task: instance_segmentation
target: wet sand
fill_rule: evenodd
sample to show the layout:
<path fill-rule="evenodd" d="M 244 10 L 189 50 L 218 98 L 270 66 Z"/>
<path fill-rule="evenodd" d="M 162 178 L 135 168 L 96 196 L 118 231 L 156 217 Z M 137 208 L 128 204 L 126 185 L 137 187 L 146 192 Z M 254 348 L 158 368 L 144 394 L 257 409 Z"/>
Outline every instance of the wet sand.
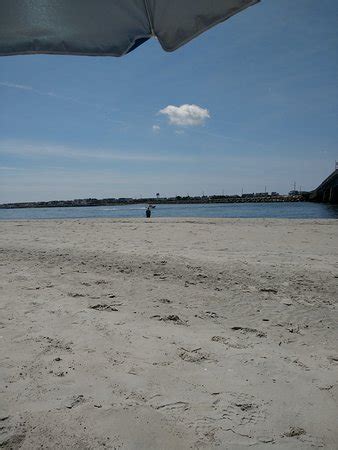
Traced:
<path fill-rule="evenodd" d="M 283 449 L 337 448 L 338 387 L 338 221 L 327 220 L 175 219 L 151 220 L 123 220 L 95 219 L 0 222 L 1 380 L 0 447 L 7 449 L 193 449 Z"/>

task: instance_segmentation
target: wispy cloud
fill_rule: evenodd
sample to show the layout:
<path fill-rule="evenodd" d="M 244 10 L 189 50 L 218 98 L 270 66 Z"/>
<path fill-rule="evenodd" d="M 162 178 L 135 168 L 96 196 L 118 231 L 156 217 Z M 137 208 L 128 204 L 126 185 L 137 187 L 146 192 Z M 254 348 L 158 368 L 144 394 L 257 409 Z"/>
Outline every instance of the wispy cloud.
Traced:
<path fill-rule="evenodd" d="M 25 168 L 13 166 L 0 166 L 0 171 L 16 171 L 25 170 Z"/>
<path fill-rule="evenodd" d="M 102 117 L 107 121 L 123 128 L 130 126 L 126 121 L 116 120 L 111 116 L 119 110 L 119 108 L 113 107 L 107 108 L 98 103 L 84 101 L 72 96 L 68 96 L 52 91 L 47 91 L 41 90 L 29 85 L 13 83 L 5 81 L 0 81 L 0 87 L 19 90 L 29 92 L 41 96 L 52 98 L 56 100 L 83 106 L 91 109 L 91 111 L 95 111 Z"/>
<path fill-rule="evenodd" d="M 34 88 L 33 86 L 22 84 L 13 83 L 5 81 L 0 81 L 0 86 L 6 88 L 14 89 L 19 90 L 28 91 L 39 95 L 51 97 L 66 99 L 66 100 L 73 101 L 73 99 L 69 97 L 67 97 L 61 96 L 51 91 L 44 91 Z"/>
<path fill-rule="evenodd" d="M 234 144 L 239 144 L 247 146 L 250 148 L 251 147 L 259 148 L 264 150 L 268 150 L 272 147 L 271 146 L 265 145 L 253 139 L 252 140 L 243 138 L 241 137 L 235 137 L 226 135 L 219 133 L 211 132 L 204 129 L 195 129 L 194 132 L 203 135 L 208 136 L 226 141 L 231 142 Z"/>
<path fill-rule="evenodd" d="M 20 84 L 16 84 L 7 82 L 0 82 L 0 86 L 16 89 L 28 91 L 32 91 L 34 89 L 30 86 Z"/>
<path fill-rule="evenodd" d="M 153 124 L 152 129 L 154 133 L 159 133 L 160 129 L 160 126 L 158 125 L 154 125 Z"/>
<path fill-rule="evenodd" d="M 169 120 L 169 124 L 179 126 L 197 126 L 205 124 L 206 119 L 210 118 L 210 114 L 208 110 L 201 107 L 197 105 L 191 104 L 184 104 L 180 106 L 169 105 L 159 111 L 159 114 L 166 115 Z"/>
<path fill-rule="evenodd" d="M 155 151 L 147 153 L 135 150 L 120 150 L 112 148 L 88 148 L 44 142 L 32 142 L 20 140 L 0 140 L 0 155 L 21 157 L 47 164 L 52 170 L 55 162 L 58 167 L 69 164 L 68 160 L 72 160 L 87 163 L 96 162 L 105 168 L 107 162 L 126 162 L 138 164 L 142 162 L 152 164 L 179 164 L 189 168 L 192 164 L 213 165 L 222 170 L 226 167 L 230 167 L 232 171 L 236 171 L 245 178 L 245 169 L 256 168 L 265 173 L 267 167 L 274 171 L 282 172 L 286 177 L 292 166 L 301 167 L 309 173 L 313 172 L 313 167 L 326 167 L 331 159 L 329 155 L 320 154 L 320 159 L 316 156 L 310 156 L 304 161 L 303 157 L 295 155 L 294 157 L 282 158 L 283 150 L 277 155 L 273 153 L 260 155 L 250 152 L 239 155 L 226 152 L 210 155 L 210 152 L 186 155 L 173 150 L 162 153 Z M 1 166 L 8 169 L 12 166 Z"/>
<path fill-rule="evenodd" d="M 14 155 L 26 157 L 49 157 L 68 159 L 72 159 L 84 161 L 97 160 L 105 161 L 146 162 L 157 162 L 174 163 L 181 162 L 191 163 L 197 160 L 192 156 L 179 155 L 137 152 L 121 151 L 113 149 L 87 148 L 47 143 L 35 142 L 28 142 L 13 140 L 4 140 L 0 142 L 0 154 L 9 155 Z"/>

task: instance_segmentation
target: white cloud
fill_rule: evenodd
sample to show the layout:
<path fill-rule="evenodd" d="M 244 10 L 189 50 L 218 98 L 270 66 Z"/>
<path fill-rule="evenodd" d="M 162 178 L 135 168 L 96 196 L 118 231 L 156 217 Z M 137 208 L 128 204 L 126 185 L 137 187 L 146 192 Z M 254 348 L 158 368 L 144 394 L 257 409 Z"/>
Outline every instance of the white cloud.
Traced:
<path fill-rule="evenodd" d="M 177 106 L 169 105 L 163 109 L 160 110 L 159 113 L 167 116 L 169 120 L 169 124 L 173 125 L 182 126 L 196 126 L 203 125 L 206 119 L 210 118 L 210 114 L 208 110 L 196 105 L 192 104 L 183 104 L 185 105 Z"/>
<path fill-rule="evenodd" d="M 160 126 L 158 125 L 154 125 L 153 124 L 152 129 L 154 133 L 158 133 L 160 130 Z"/>

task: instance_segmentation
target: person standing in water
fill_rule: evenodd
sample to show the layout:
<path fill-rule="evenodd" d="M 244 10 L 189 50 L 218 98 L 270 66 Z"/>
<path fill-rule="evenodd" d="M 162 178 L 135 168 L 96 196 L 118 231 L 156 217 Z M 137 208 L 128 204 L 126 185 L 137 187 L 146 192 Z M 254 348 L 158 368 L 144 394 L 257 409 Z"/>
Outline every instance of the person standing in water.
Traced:
<path fill-rule="evenodd" d="M 149 218 L 151 217 L 151 210 L 149 205 L 146 211 L 146 217 Z"/>

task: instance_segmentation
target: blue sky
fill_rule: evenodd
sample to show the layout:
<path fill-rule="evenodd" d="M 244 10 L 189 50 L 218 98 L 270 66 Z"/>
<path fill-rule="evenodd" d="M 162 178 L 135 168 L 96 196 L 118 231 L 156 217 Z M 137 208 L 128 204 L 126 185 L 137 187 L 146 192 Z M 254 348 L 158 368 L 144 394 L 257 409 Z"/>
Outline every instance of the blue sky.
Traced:
<path fill-rule="evenodd" d="M 304 189 L 313 189 L 331 172 L 338 157 L 338 2 L 334 0 L 264 0 L 209 31 L 172 54 L 164 52 L 156 40 L 151 40 L 123 58 L 36 55 L 0 58 L 0 202 L 101 197 L 151 196 L 159 191 L 163 196 L 189 194 L 235 193 L 271 190 L 284 193 L 290 190 L 294 181 Z M 166 108 L 170 106 L 195 105 L 199 108 L 190 125 L 185 122 L 184 109 L 174 110 L 175 115 Z"/>

